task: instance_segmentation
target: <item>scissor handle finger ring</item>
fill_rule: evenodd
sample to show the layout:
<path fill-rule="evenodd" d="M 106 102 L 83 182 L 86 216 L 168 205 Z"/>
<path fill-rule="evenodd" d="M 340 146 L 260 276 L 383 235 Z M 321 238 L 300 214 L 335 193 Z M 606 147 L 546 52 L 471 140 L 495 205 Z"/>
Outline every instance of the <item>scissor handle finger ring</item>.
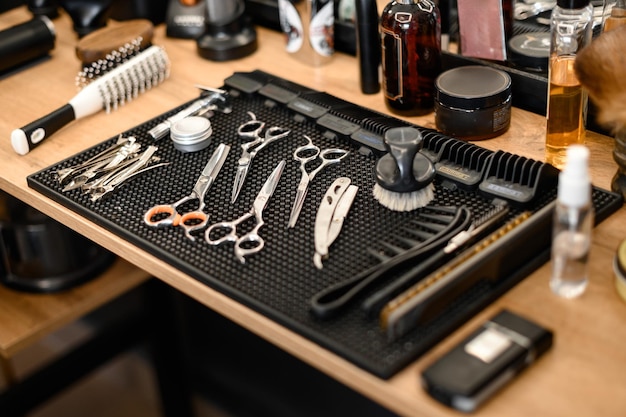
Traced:
<path fill-rule="evenodd" d="M 205 213 L 201 211 L 192 211 L 194 212 L 189 212 L 182 215 L 179 220 L 178 225 L 182 227 L 186 236 L 193 241 L 196 239 L 191 234 L 191 232 L 201 229 L 205 227 L 208 221 L 209 216 Z"/>
<path fill-rule="evenodd" d="M 236 241 L 234 249 L 235 256 L 239 259 L 241 263 L 245 263 L 245 257 L 252 254 L 256 253 L 262 250 L 265 242 L 261 236 L 254 232 L 252 232 L 243 236 Z M 243 245 L 249 243 L 253 245 Z"/>
<path fill-rule="evenodd" d="M 255 119 L 252 120 L 248 121 L 238 127 L 237 132 L 239 136 L 246 137 L 258 137 L 260 133 L 263 129 L 266 123 Z"/>
<path fill-rule="evenodd" d="M 339 161 L 349 154 L 349 152 L 343 149 L 337 148 L 328 148 L 330 149 L 325 149 L 321 151 L 320 155 L 324 160 L 335 161 Z"/>
<path fill-rule="evenodd" d="M 236 242 L 238 238 L 236 235 L 236 224 L 229 222 L 222 222 L 220 223 L 216 223 L 212 225 L 208 228 L 205 233 L 205 239 L 208 244 L 216 246 L 220 245 L 226 242 Z M 221 230 L 225 233 L 223 236 L 216 239 L 211 236 L 212 232 L 216 231 Z"/>
<path fill-rule="evenodd" d="M 307 161 L 315 159 L 320 153 L 320 148 L 317 146 L 312 144 L 308 144 L 302 146 L 295 149 L 294 154 L 295 159 Z"/>
<path fill-rule="evenodd" d="M 155 227 L 163 227 L 172 225 L 176 226 L 180 223 L 181 216 L 176 210 L 176 205 L 157 205 L 150 208 L 144 215 L 144 221 L 148 226 Z M 163 216 L 165 213 L 167 216 Z M 157 220 L 153 219 L 157 218 Z"/>

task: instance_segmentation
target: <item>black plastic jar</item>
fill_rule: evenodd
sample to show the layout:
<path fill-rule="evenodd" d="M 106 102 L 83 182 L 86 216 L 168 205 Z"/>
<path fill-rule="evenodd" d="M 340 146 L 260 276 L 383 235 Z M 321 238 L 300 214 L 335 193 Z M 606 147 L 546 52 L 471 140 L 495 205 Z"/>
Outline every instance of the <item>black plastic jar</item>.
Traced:
<path fill-rule="evenodd" d="M 507 131 L 510 125 L 511 109 L 511 79 L 506 72 L 485 66 L 475 66 L 471 65 L 455 68 L 444 72 L 437 79 L 435 85 L 435 122 L 438 130 L 447 135 L 465 140 L 481 140 L 495 137 Z"/>

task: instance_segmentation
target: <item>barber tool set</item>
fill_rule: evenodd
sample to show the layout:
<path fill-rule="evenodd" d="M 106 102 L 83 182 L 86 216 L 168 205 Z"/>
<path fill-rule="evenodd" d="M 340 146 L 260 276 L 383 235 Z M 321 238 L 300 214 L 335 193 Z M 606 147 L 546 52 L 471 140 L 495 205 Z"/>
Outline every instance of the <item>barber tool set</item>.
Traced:
<path fill-rule="evenodd" d="M 233 74 L 217 89 L 202 88 L 200 97 L 28 177 L 28 185 L 194 278 L 325 347 L 380 377 L 389 378 L 549 259 L 551 213 L 556 199 L 557 172 L 553 166 L 502 151 L 495 152 L 345 101 L 260 71 Z M 159 148 L 142 168 L 103 198 L 96 198 L 84 187 L 92 181 L 87 174 L 96 170 L 96 178 L 107 178 L 109 169 L 119 172 L 154 146 Z M 594 188 L 593 200 L 599 222 L 621 206 L 621 195 Z M 194 116 L 210 121 L 211 132 L 200 146 L 176 144 L 179 122 L 190 135 L 207 123 L 195 125 Z"/>

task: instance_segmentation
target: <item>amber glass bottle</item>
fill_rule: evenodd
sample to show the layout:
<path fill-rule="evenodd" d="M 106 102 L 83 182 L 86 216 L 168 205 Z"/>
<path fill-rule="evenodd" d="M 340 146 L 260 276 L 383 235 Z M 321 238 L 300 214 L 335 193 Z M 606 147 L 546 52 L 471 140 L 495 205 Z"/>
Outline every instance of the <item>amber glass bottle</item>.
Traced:
<path fill-rule="evenodd" d="M 390 111 L 405 116 L 411 116 L 429 113 L 434 109 L 434 83 L 441 70 L 441 19 L 439 9 L 432 0 L 394 0 L 384 8 L 381 17 L 383 88 L 386 104 Z"/>

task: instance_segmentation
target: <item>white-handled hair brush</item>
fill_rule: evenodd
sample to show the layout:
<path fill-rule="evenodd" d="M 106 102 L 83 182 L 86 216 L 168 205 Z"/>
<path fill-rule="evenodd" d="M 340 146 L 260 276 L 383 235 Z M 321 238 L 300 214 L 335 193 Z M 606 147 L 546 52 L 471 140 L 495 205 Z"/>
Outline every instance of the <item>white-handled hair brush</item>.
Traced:
<path fill-rule="evenodd" d="M 169 77 L 170 62 L 166 52 L 161 47 L 152 46 L 88 84 L 66 104 L 45 116 L 11 133 L 11 142 L 14 149 L 19 155 L 24 155 L 37 146 L 45 139 L 72 121 L 91 115 L 103 109 L 108 113 L 124 103 L 133 99 L 142 93 L 159 84 Z"/>
<path fill-rule="evenodd" d="M 423 139 L 419 130 L 413 127 L 400 127 L 390 129 L 384 133 L 384 143 L 388 153 L 378 160 L 375 167 L 375 177 L 376 183 L 373 189 L 373 196 L 380 204 L 394 211 L 410 211 L 424 206 L 434 199 L 434 188 L 433 181 L 435 177 L 435 171 L 434 164 L 425 156 L 419 152 L 423 145 Z"/>

